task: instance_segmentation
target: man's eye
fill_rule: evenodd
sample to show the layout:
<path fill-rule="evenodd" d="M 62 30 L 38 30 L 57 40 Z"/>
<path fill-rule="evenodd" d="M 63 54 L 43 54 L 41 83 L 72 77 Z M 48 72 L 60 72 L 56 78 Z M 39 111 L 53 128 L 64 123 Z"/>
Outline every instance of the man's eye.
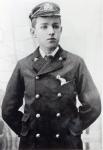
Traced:
<path fill-rule="evenodd" d="M 40 29 L 47 29 L 47 26 L 45 25 L 40 27 L 42 28 Z"/>
<path fill-rule="evenodd" d="M 55 29 L 58 29 L 59 27 L 59 25 L 53 25 L 54 30 Z"/>

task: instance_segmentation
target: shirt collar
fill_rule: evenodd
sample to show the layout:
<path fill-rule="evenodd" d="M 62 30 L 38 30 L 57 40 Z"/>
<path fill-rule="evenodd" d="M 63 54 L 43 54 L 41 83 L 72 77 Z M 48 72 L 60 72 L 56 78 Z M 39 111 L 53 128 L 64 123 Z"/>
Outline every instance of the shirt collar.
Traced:
<path fill-rule="evenodd" d="M 53 58 L 59 49 L 59 47 L 57 47 L 53 52 L 47 55 L 45 53 L 42 49 L 39 48 L 39 51 L 42 57 L 44 58 L 46 56 L 53 56 Z"/>

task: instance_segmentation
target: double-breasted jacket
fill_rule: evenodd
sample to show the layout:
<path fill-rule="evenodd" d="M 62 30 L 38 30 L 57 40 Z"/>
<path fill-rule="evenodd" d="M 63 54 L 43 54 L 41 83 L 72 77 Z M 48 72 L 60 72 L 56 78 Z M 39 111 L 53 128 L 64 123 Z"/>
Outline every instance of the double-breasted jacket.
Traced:
<path fill-rule="evenodd" d="M 94 84 L 90 74 L 82 58 L 76 55 L 71 53 L 64 50 L 59 46 L 59 50 L 53 58 L 46 59 L 42 58 L 39 52 L 39 48 L 37 48 L 35 52 L 19 61 L 18 62 L 15 68 L 8 84 L 2 105 L 2 114 L 3 118 L 13 131 L 20 136 L 20 144 L 19 149 L 30 149 L 47 148 L 47 149 L 51 148 L 76 149 L 82 149 L 82 143 L 80 138 L 82 131 L 92 124 L 96 119 L 99 115 L 101 110 L 100 98 L 97 90 Z M 19 109 L 23 103 L 23 98 L 25 102 L 24 113 L 20 112 Z M 78 108 L 77 106 L 76 100 L 79 100 L 81 104 Z"/>

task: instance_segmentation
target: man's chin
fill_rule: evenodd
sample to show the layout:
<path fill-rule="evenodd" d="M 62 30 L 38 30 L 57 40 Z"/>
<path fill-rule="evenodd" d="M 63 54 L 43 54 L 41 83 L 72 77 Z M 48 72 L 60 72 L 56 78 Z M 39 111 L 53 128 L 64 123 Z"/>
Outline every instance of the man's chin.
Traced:
<path fill-rule="evenodd" d="M 48 49 L 54 49 L 59 45 L 57 44 L 50 44 L 46 47 L 48 47 Z"/>

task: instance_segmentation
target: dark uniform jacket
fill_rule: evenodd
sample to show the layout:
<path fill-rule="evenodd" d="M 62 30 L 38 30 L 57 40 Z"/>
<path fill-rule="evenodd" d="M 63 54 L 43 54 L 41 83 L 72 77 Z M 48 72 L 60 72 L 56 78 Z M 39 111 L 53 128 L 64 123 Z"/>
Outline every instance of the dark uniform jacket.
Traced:
<path fill-rule="evenodd" d="M 37 149 L 41 148 L 42 150 L 46 148 L 65 149 L 71 150 L 74 149 L 82 149 L 81 135 L 82 131 L 91 125 L 96 119 L 99 115 L 101 110 L 100 98 L 97 90 L 94 84 L 90 74 L 82 58 L 78 56 L 64 50 L 59 46 L 59 49 L 54 58 L 48 58 L 46 59 L 42 58 L 39 52 L 39 48 L 32 54 L 26 57 L 18 62 L 9 82 L 7 88 L 5 96 L 3 101 L 2 108 L 2 114 L 3 118 L 13 131 L 20 136 L 20 144 L 19 149 L 28 150 Z M 24 114 L 18 110 L 23 105 L 23 97 L 25 101 Z M 80 101 L 81 105 L 78 109 L 76 106 L 76 102 L 77 98 Z"/>

